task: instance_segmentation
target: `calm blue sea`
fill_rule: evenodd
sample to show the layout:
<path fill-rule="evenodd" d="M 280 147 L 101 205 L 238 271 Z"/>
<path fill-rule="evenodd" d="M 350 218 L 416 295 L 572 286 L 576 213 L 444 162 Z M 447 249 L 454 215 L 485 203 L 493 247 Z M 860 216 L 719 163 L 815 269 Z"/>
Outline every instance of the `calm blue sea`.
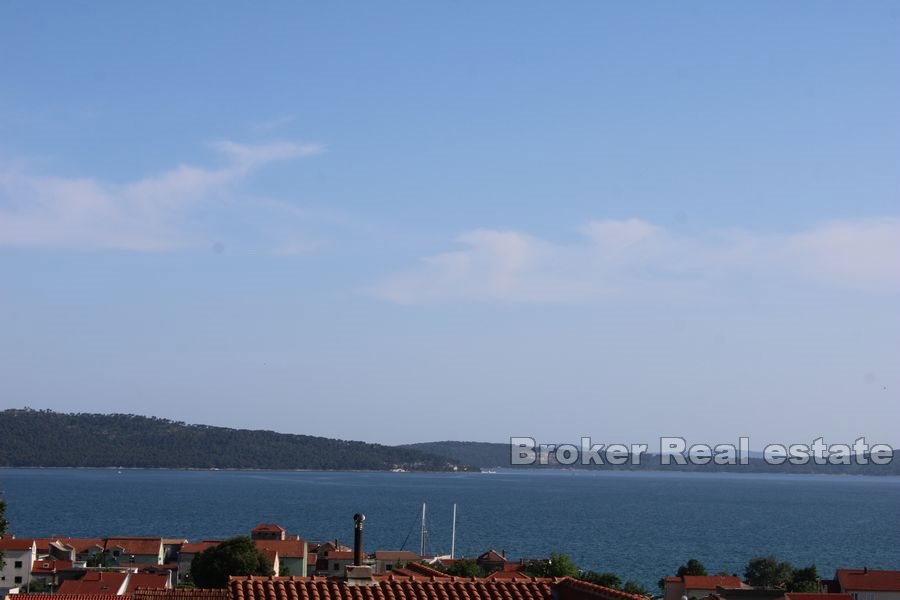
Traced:
<path fill-rule="evenodd" d="M 505 550 L 510 558 L 544 556 L 555 550 L 569 554 L 583 568 L 612 572 L 650 587 L 689 558 L 698 558 L 712 571 L 740 572 L 749 557 L 771 553 L 798 565 L 816 564 L 823 575 L 831 576 L 836 566 L 900 568 L 900 477 L 751 475 L 663 473 L 614 473 L 501 471 L 496 474 L 457 474 L 310 472 L 0 469 L 0 488 L 6 500 L 10 531 L 20 536 L 68 536 L 153 535 L 193 539 L 218 538 L 247 532 L 258 522 L 277 522 L 308 540 L 340 539 L 351 544 L 354 512 L 366 513 L 366 549 L 417 549 L 421 502 L 428 502 L 429 552 L 449 553 L 452 503 L 458 503 L 457 554 L 473 555 L 490 548 Z"/>

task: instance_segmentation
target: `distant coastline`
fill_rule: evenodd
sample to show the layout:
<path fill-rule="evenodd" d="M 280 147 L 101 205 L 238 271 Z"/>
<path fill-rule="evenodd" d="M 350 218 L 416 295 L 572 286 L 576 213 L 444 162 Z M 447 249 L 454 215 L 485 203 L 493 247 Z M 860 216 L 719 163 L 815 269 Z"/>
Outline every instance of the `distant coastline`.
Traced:
<path fill-rule="evenodd" d="M 893 460 L 887 465 L 771 464 L 752 456 L 746 465 L 662 465 L 659 455 L 647 455 L 641 464 L 563 465 L 559 464 L 512 466 L 510 445 L 500 443 L 445 441 L 392 446 L 303 435 L 187 424 L 153 417 L 117 414 L 62 413 L 24 408 L 0 411 L 0 468 L 146 469 L 195 471 L 382 472 L 386 471 L 475 472 L 500 468 L 504 470 L 580 470 L 633 472 L 748 473 L 889 476 L 900 476 L 900 461 Z"/>

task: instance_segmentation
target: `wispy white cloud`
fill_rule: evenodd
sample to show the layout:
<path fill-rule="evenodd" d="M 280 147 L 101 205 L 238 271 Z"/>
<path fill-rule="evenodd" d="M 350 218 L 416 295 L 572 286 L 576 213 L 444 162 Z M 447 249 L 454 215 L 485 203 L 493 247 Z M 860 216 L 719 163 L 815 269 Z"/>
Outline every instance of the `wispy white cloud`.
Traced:
<path fill-rule="evenodd" d="M 287 114 L 254 123 L 251 127 L 252 130 L 258 132 L 265 132 L 281 128 L 291 123 L 296 120 L 296 115 Z"/>
<path fill-rule="evenodd" d="M 691 236 L 681 235 L 640 219 L 592 221 L 582 228 L 584 238 L 575 244 L 559 244 L 517 231 L 475 230 L 457 237 L 460 249 L 422 258 L 415 267 L 390 275 L 366 289 L 381 299 L 401 304 L 422 304 L 452 302 L 588 303 L 612 297 L 629 298 L 696 291 L 706 293 L 724 282 L 755 280 L 783 285 L 820 285 L 865 291 L 895 293 L 900 291 L 900 218 L 881 218 L 828 222 L 800 231 L 778 235 L 739 231 L 713 231 Z"/>
<path fill-rule="evenodd" d="M 288 142 L 254 145 L 245 145 L 230 141 L 220 141 L 211 145 L 225 160 L 225 165 L 216 168 L 188 165 L 181 165 L 160 174 L 121 184 L 90 178 L 66 178 L 34 173 L 15 165 L 0 165 L 0 245 L 146 251 L 168 250 L 191 244 L 191 218 L 197 210 L 261 168 L 274 162 L 314 155 L 323 151 L 320 145 Z"/>

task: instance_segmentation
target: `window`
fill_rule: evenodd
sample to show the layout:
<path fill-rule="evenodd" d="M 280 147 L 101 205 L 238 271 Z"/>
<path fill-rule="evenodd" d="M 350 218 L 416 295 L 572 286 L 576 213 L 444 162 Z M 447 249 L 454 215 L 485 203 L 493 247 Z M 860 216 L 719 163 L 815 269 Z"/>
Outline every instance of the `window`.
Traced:
<path fill-rule="evenodd" d="M 22 582 L 22 577 L 20 576 L 16 576 L 14 579 L 14 583 L 19 584 L 23 583 Z"/>
<path fill-rule="evenodd" d="M 333 570 L 337 571 L 338 569 L 339 571 L 339 563 L 335 562 L 333 565 Z"/>
<path fill-rule="evenodd" d="M 14 566 L 14 568 L 19 569 L 21 569 L 23 565 L 23 562 L 21 561 L 15 561 Z"/>

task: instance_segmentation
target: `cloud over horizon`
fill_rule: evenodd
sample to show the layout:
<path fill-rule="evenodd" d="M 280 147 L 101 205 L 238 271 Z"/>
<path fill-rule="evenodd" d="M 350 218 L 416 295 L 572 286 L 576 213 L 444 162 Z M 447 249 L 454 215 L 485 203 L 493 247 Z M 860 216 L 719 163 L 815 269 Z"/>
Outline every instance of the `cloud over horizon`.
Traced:
<path fill-rule="evenodd" d="M 226 140 L 212 143 L 211 147 L 225 158 L 225 165 L 215 168 L 182 164 L 162 173 L 122 184 L 108 182 L 94 178 L 73 178 L 31 173 L 23 169 L 0 165 L 0 246 L 147 251 L 167 251 L 196 244 L 190 233 L 192 214 L 212 199 L 271 163 L 319 154 L 324 150 L 319 144 L 287 142 L 248 145 Z"/>
<path fill-rule="evenodd" d="M 582 239 L 575 243 L 561 244 L 513 230 L 475 229 L 462 234 L 453 240 L 463 248 L 421 258 L 416 266 L 387 276 L 365 289 L 369 294 L 392 303 L 408 305 L 436 304 L 454 302 L 490 302 L 540 304 L 586 304 L 610 298 L 630 299 L 651 294 L 684 294 L 692 290 L 706 292 L 734 279 L 784 285 L 820 286 L 874 293 L 897 293 L 900 289 L 900 217 L 879 217 L 864 219 L 827 221 L 796 232 L 778 234 L 760 233 L 747 230 L 715 230 L 688 236 L 640 219 L 594 220 L 581 227 Z"/>

